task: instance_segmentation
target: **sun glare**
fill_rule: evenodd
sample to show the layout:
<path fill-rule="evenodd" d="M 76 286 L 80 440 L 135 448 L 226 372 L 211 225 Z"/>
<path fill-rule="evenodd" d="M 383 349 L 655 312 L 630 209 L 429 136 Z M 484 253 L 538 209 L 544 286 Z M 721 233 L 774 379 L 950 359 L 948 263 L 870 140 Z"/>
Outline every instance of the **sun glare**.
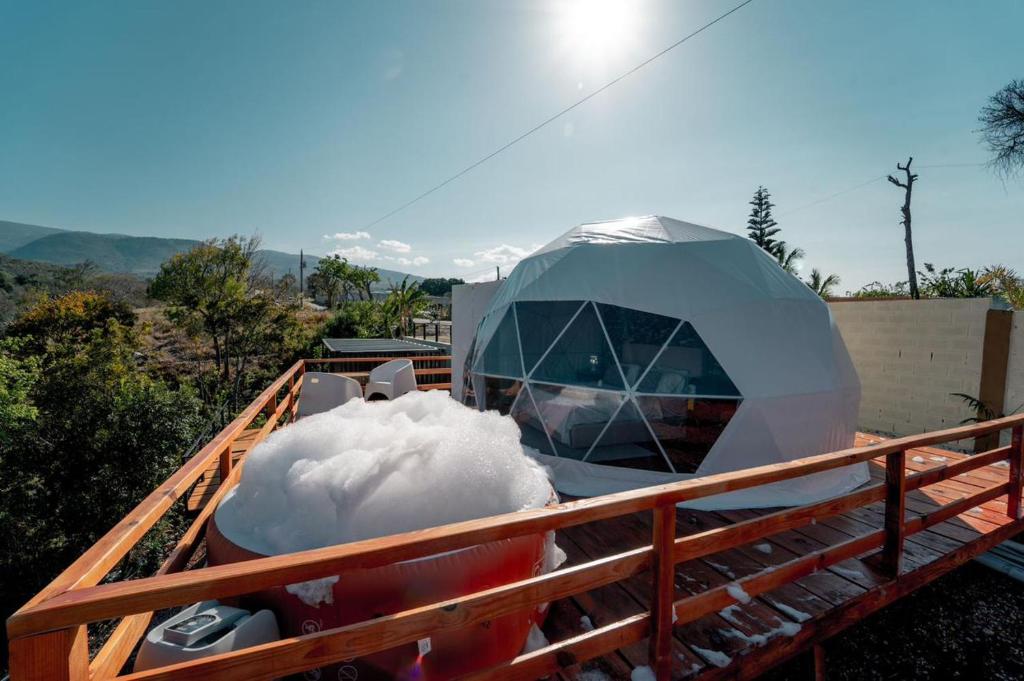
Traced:
<path fill-rule="evenodd" d="M 625 0 L 569 0 L 562 5 L 560 13 L 563 35 L 573 53 L 584 59 L 597 59 L 611 56 L 620 51 L 634 35 L 636 26 L 636 3 Z"/>

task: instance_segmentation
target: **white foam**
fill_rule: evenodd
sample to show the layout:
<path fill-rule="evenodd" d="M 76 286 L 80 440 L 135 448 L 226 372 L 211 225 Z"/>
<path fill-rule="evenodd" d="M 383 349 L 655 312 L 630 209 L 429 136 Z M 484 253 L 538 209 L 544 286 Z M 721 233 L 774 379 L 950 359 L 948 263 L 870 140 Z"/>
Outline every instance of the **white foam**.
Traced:
<path fill-rule="evenodd" d="M 834 565 L 830 568 L 837 573 L 849 579 L 855 580 L 862 579 L 867 579 L 867 576 L 861 571 L 856 569 L 844 568 L 838 565 Z"/>
<path fill-rule="evenodd" d="M 652 669 L 648 666 L 638 666 L 632 670 L 630 677 L 631 681 L 656 681 L 656 677 Z"/>
<path fill-rule="evenodd" d="M 728 666 L 731 662 L 732 658 L 722 652 L 701 648 L 697 646 L 692 646 L 694 651 L 699 654 L 712 664 L 720 668 Z"/>
<path fill-rule="evenodd" d="M 576 681 L 611 681 L 611 677 L 609 676 L 603 671 L 599 669 L 592 669 L 588 670 L 584 670 L 578 673 L 575 677 Z"/>
<path fill-rule="evenodd" d="M 914 456 L 913 458 L 912 456 L 912 461 L 916 463 L 925 463 L 925 459 L 923 457 L 919 456 Z"/>
<path fill-rule="evenodd" d="M 296 596 L 304 603 L 312 607 L 319 607 L 322 603 L 333 604 L 333 585 L 339 581 L 339 576 L 329 576 L 324 578 L 311 580 L 294 584 L 286 585 L 286 591 Z"/>
<path fill-rule="evenodd" d="M 582 629 L 587 632 L 592 631 L 596 628 L 588 615 L 582 615 L 580 618 L 580 624 Z"/>
<path fill-rule="evenodd" d="M 769 602 L 776 608 L 788 616 L 794 619 L 798 622 L 803 622 L 810 619 L 812 615 L 794 608 L 782 602 L 771 600 Z"/>
<path fill-rule="evenodd" d="M 734 582 L 727 585 L 726 590 L 729 595 L 739 602 L 744 604 L 749 603 L 751 599 L 750 595 L 746 592 L 740 584 Z"/>
<path fill-rule="evenodd" d="M 543 507 L 553 496 L 546 469 L 524 454 L 517 424 L 509 417 L 464 407 L 440 391 L 416 391 L 392 401 L 370 402 L 355 399 L 329 412 L 313 415 L 274 433 L 247 455 L 240 483 L 217 511 L 217 525 L 233 542 L 258 553 L 277 554 L 327 546 L 525 509 Z M 554 567 L 563 554 L 549 550 L 549 567 Z"/>
<path fill-rule="evenodd" d="M 933 461 L 942 463 L 948 461 L 948 457 L 938 456 L 932 456 L 929 458 Z"/>
<path fill-rule="evenodd" d="M 753 548 L 765 554 L 771 554 L 773 550 L 772 544 L 767 543 L 754 544 Z"/>
<path fill-rule="evenodd" d="M 537 625 L 533 623 L 529 631 L 527 639 L 522 652 L 524 654 L 536 651 L 551 645 L 549 641 Z"/>

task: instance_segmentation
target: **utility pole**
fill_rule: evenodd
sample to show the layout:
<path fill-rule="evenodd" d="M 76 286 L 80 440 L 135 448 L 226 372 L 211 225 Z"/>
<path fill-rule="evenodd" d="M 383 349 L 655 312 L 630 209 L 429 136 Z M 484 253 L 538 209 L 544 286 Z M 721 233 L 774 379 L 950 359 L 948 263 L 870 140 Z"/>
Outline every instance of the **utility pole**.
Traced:
<path fill-rule="evenodd" d="M 496 281 L 500 281 L 500 266 L 496 266 Z"/>
<path fill-rule="evenodd" d="M 905 182 L 898 181 L 893 175 L 888 175 L 889 182 L 905 190 L 904 203 L 901 210 L 903 218 L 901 222 L 905 228 L 905 242 L 908 273 L 908 281 L 911 297 L 916 300 L 920 298 L 917 282 L 912 240 L 911 219 L 911 201 L 913 185 L 919 175 L 911 173 L 910 168 L 913 159 L 911 155 L 905 165 L 897 164 L 897 169 L 904 172 L 906 178 Z"/>
<path fill-rule="evenodd" d="M 300 310 L 303 306 L 303 300 L 304 288 L 303 288 L 305 263 L 304 258 L 304 253 L 302 249 L 300 249 L 300 257 L 299 270 L 300 274 L 299 279 L 299 304 Z"/>

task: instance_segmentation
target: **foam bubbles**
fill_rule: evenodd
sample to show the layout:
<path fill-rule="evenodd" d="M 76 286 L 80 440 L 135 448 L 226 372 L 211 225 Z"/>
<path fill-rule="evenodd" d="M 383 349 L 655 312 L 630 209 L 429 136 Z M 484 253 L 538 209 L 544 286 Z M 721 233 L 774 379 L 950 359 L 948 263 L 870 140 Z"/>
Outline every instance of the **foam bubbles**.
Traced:
<path fill-rule="evenodd" d="M 412 392 L 388 403 L 353 400 L 333 410 L 308 417 L 271 435 L 247 455 L 240 483 L 217 511 L 217 525 L 234 543 L 262 554 L 278 554 L 327 546 L 542 506 L 553 496 L 546 469 L 523 453 L 518 425 L 509 417 L 464 407 L 440 391 Z"/>

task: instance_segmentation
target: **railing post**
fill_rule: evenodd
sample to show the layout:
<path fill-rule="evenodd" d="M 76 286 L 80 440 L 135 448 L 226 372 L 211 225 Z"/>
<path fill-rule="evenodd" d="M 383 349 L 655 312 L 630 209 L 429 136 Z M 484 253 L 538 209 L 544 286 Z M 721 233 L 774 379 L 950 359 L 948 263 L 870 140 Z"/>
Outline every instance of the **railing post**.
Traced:
<path fill-rule="evenodd" d="M 219 467 L 220 479 L 222 483 L 226 481 L 231 472 L 233 464 L 232 457 L 232 443 L 229 442 L 222 451 L 219 457 Z"/>
<path fill-rule="evenodd" d="M 672 658 L 673 606 L 675 592 L 674 585 L 675 564 L 674 557 L 676 526 L 676 509 L 674 504 L 666 504 L 653 509 L 653 538 L 654 560 L 653 566 L 654 588 L 651 610 L 652 622 L 649 653 L 650 665 L 658 681 L 667 681 L 671 678 Z"/>
<path fill-rule="evenodd" d="M 10 655 L 9 659 L 10 677 L 13 681 L 87 681 L 89 677 L 88 637 L 84 626 L 80 626 L 11 640 L 9 644 Z"/>
<path fill-rule="evenodd" d="M 1021 519 L 1022 478 L 1024 472 L 1024 426 L 1018 425 L 1011 430 L 1011 447 L 1009 457 L 1009 488 L 1007 502 L 1007 511 L 1010 518 L 1016 520 Z"/>
<path fill-rule="evenodd" d="M 906 477 L 905 470 L 906 450 L 902 450 L 886 455 L 886 474 L 885 531 L 885 542 L 881 558 L 881 568 L 888 577 L 895 578 L 899 575 L 902 562 L 905 533 L 905 511 Z"/>

